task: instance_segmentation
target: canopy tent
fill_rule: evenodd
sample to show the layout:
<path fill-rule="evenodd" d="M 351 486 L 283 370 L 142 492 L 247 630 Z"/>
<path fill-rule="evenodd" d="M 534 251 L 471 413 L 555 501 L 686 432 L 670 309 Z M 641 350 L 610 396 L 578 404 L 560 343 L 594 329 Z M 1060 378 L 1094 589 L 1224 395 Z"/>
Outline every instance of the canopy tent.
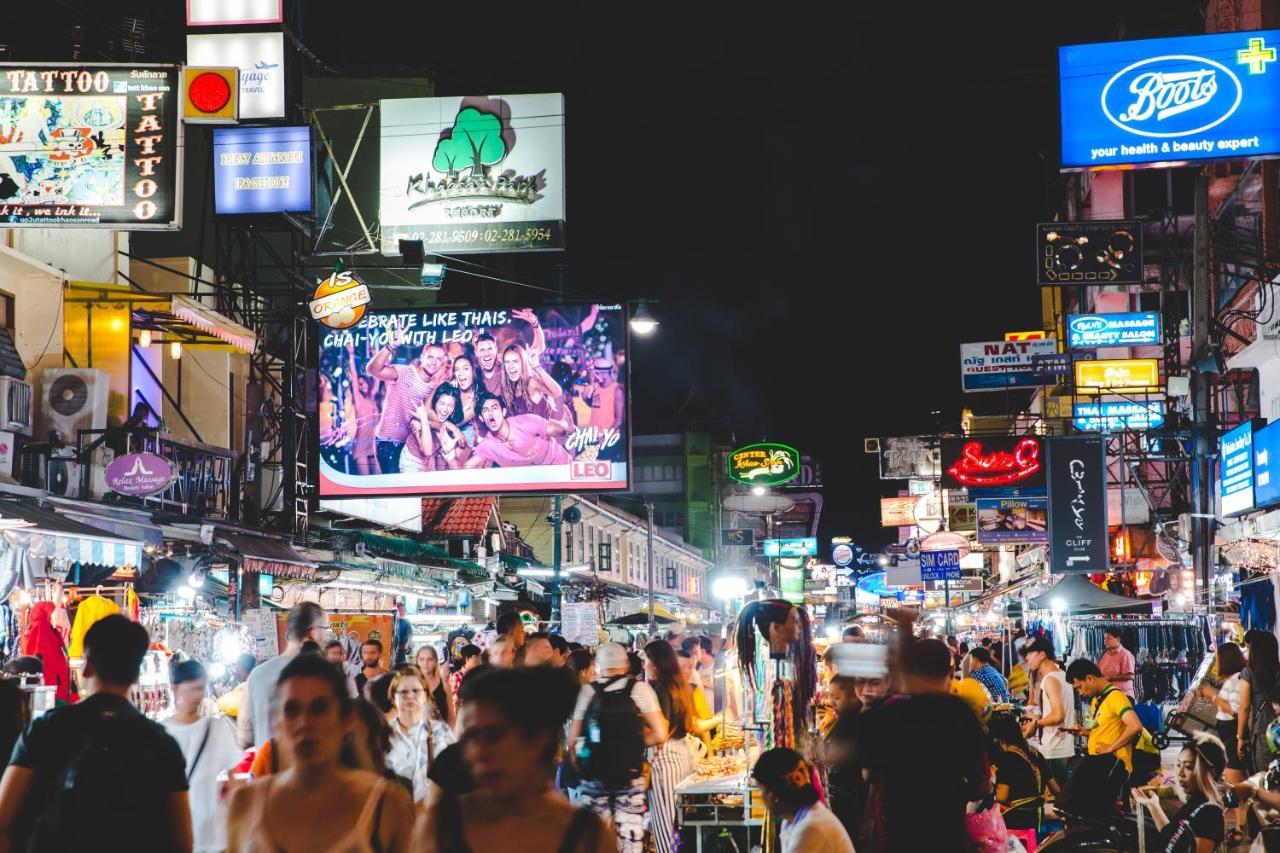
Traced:
<path fill-rule="evenodd" d="M 1108 592 L 1090 582 L 1085 576 L 1077 574 L 1067 574 L 1056 584 L 1048 590 L 1028 600 L 1032 608 L 1074 614 L 1152 614 L 1152 600 L 1133 599 Z"/>

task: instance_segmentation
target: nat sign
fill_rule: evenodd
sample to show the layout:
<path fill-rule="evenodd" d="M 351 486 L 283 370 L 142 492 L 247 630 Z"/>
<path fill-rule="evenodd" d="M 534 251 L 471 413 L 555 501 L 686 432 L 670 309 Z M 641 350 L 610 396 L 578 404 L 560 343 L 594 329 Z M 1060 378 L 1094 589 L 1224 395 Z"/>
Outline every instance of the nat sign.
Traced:
<path fill-rule="evenodd" d="M 961 344 L 962 389 L 966 392 L 995 391 L 1013 387 L 1028 387 L 1043 384 L 1042 376 L 1036 371 L 1036 357 L 1057 354 L 1057 339 L 1050 338 L 1039 340 L 1017 341 L 997 341 Z"/>
<path fill-rule="evenodd" d="M 942 488 L 1040 489 L 1046 486 L 1042 440 L 1034 436 L 992 436 L 960 438 L 950 437 L 942 439 Z"/>

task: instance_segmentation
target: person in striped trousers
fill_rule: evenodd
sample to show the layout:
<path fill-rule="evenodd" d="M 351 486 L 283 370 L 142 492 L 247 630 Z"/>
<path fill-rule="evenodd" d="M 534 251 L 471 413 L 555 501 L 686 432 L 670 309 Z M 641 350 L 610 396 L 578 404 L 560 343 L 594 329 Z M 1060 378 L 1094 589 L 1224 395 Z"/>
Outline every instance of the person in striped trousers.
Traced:
<path fill-rule="evenodd" d="M 668 740 L 651 748 L 648 799 L 651 832 L 657 853 L 672 853 L 676 848 L 677 818 L 675 796 L 675 787 L 693 772 L 693 759 L 684 737 L 689 729 L 693 705 L 690 687 L 680 670 L 676 653 L 670 643 L 656 639 L 645 647 L 647 678 L 658 699 L 661 710 L 668 723 Z"/>

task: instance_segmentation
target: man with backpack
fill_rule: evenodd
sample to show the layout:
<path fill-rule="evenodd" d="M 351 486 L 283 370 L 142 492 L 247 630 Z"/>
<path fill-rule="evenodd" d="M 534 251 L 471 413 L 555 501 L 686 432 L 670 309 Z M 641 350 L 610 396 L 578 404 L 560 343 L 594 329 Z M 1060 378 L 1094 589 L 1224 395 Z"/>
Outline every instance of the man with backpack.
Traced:
<path fill-rule="evenodd" d="M 145 628 L 123 616 L 111 615 L 94 624 L 85 635 L 84 680 L 89 696 L 77 704 L 58 707 L 33 720 L 17 743 L 0 785 L 0 853 L 14 849 L 23 816 L 32 820 L 30 851 L 125 849 L 137 851 L 192 851 L 193 843 L 186 765 L 181 748 L 162 726 L 147 719 L 129 700 L 130 688 L 137 680 L 150 641 Z"/>
<path fill-rule="evenodd" d="M 598 648 L 596 659 L 598 678 L 583 687 L 573 717 L 569 741 L 580 781 L 578 789 L 580 804 L 611 820 L 616 832 L 619 853 L 640 853 L 643 849 L 643 821 L 646 810 L 646 790 L 644 776 L 645 747 L 666 742 L 667 726 L 656 695 L 647 683 L 629 678 L 630 664 L 625 648 L 615 643 L 605 643 Z"/>

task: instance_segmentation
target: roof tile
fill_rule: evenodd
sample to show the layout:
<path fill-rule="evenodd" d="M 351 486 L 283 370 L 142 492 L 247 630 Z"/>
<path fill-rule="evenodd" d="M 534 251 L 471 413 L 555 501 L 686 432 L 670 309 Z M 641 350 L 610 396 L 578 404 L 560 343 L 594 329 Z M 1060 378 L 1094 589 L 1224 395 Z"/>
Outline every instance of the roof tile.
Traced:
<path fill-rule="evenodd" d="M 446 499 L 423 499 L 423 534 L 436 536 L 480 538 L 484 533 L 496 500 L 495 496 Z"/>

